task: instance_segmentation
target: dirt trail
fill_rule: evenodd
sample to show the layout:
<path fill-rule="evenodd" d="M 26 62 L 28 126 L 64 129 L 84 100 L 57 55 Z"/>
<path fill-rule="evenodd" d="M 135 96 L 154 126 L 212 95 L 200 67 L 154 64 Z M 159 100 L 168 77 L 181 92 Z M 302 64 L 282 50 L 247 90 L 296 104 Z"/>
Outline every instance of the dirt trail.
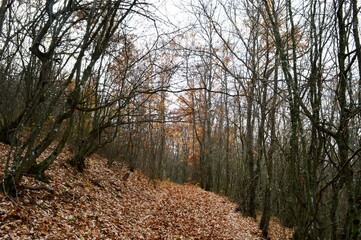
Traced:
<path fill-rule="evenodd" d="M 242 217 L 235 210 L 235 204 L 223 197 L 203 190 L 198 187 L 190 185 L 180 185 L 165 181 L 151 181 L 138 171 L 131 172 L 126 169 L 109 169 L 106 165 L 106 160 L 96 155 L 87 160 L 88 167 L 84 173 L 78 173 L 65 163 L 70 152 L 65 151 L 48 172 L 52 182 L 48 186 L 56 192 L 25 190 L 19 192 L 19 197 L 12 201 L 0 193 L 0 239 L 261 239 L 261 235 L 256 223 L 253 219 Z M 272 223 L 271 232 L 272 239 L 286 239 L 291 233 L 276 223 Z M 8 147 L 0 144 L 0 158 L 4 159 Z M 44 185 L 30 178 L 23 182 L 27 185 Z"/>

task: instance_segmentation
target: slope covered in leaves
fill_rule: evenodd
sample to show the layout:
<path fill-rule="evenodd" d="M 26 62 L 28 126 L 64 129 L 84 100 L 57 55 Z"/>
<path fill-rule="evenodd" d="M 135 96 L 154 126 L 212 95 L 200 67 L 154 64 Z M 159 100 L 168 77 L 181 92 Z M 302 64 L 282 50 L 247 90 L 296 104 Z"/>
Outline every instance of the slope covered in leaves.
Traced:
<path fill-rule="evenodd" d="M 257 224 L 253 219 L 241 217 L 235 210 L 236 205 L 225 198 L 212 193 L 206 192 L 197 187 L 189 185 L 178 185 L 170 182 L 150 180 L 138 171 L 130 172 L 126 168 L 118 169 L 109 169 L 106 165 L 106 160 L 96 155 L 87 160 L 88 167 L 84 173 L 79 173 L 67 164 L 66 160 L 70 153 L 65 151 L 47 173 L 52 179 L 47 187 L 52 188 L 54 192 L 43 190 L 37 191 L 25 189 L 21 190 L 17 199 L 11 200 L 0 193 L 0 233 L 1 239 L 261 239 Z M 271 234 L 272 239 L 286 239 L 291 233 L 276 223 L 272 223 Z M 23 184 L 31 186 L 44 186 L 44 184 L 27 177 Z M 9 147 L 5 145 L 0 145 L 0 159 L 4 160 Z"/>

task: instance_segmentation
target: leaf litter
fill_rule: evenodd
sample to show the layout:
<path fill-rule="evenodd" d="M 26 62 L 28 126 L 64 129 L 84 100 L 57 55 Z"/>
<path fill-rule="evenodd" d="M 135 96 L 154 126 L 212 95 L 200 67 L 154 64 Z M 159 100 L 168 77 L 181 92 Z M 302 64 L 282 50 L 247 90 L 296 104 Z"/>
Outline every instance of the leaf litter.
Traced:
<path fill-rule="evenodd" d="M 54 194 L 46 191 L 21 190 L 16 199 L 11 200 L 0 192 L 0 239 L 147 239 L 263 239 L 257 223 L 254 219 L 241 216 L 239 212 L 235 211 L 237 205 L 225 197 L 205 191 L 198 187 L 190 184 L 180 185 L 167 181 L 151 180 L 139 171 L 130 172 L 126 167 L 107 167 L 107 160 L 96 154 L 87 159 L 87 169 L 81 174 L 67 164 L 67 160 L 71 155 L 71 151 L 65 150 L 59 156 L 57 160 L 46 173 L 52 181 L 45 186 L 54 190 Z M 282 226 L 276 221 L 272 221 L 270 227 L 270 239 L 291 239 L 292 231 Z M 0 170 L 2 174 L 4 162 L 10 150 L 9 146 L 0 143 Z M 24 177 L 24 185 L 46 185 L 31 178 Z"/>

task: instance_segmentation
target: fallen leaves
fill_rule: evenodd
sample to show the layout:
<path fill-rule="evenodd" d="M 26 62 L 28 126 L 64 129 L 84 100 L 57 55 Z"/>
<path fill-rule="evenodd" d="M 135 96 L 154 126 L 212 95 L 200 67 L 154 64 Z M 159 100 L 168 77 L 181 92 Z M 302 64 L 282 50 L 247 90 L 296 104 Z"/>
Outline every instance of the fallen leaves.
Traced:
<path fill-rule="evenodd" d="M 236 205 L 223 197 L 191 185 L 180 185 L 165 181 L 149 180 L 140 171 L 130 172 L 125 168 L 114 170 L 106 167 L 106 160 L 96 154 L 87 160 L 88 167 L 83 174 L 78 172 L 66 164 L 70 152 L 64 151 L 48 172 L 51 181 L 48 187 L 54 190 L 53 194 L 46 191 L 32 191 L 28 189 L 22 190 L 18 198 L 13 202 L 0 193 L 0 233 L 1 239 L 261 239 L 261 233 L 256 222 L 252 219 L 243 217 L 235 211 Z M 271 239 L 288 239 L 291 235 L 291 231 L 274 222 L 270 231 Z M 34 186 L 43 184 L 29 178 L 24 178 L 24 184 Z M 0 144 L 0 156 L 4 156 L 8 146 Z"/>

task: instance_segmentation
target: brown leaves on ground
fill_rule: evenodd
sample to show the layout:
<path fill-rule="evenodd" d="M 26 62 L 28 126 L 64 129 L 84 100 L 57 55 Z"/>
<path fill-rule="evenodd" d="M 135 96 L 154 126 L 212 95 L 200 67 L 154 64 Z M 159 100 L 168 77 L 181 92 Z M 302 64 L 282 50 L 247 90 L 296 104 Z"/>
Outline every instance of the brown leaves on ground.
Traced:
<path fill-rule="evenodd" d="M 106 160 L 96 155 L 87 160 L 88 167 L 84 173 L 79 173 L 67 164 L 66 160 L 70 153 L 66 151 L 59 156 L 58 160 L 48 172 L 52 182 L 47 186 L 55 190 L 53 194 L 46 191 L 21 190 L 18 197 L 12 201 L 0 193 L 0 239 L 261 239 L 261 234 L 256 222 L 250 218 L 241 217 L 239 213 L 235 212 L 235 204 L 225 198 L 191 185 L 180 185 L 164 181 L 151 181 L 138 171 L 130 172 L 126 168 L 114 170 L 106 167 Z M 273 222 L 271 226 L 271 239 L 288 239 L 292 232 Z M 0 159 L 5 159 L 8 146 L 0 144 Z M 29 178 L 25 178 L 24 185 L 45 185 Z"/>

